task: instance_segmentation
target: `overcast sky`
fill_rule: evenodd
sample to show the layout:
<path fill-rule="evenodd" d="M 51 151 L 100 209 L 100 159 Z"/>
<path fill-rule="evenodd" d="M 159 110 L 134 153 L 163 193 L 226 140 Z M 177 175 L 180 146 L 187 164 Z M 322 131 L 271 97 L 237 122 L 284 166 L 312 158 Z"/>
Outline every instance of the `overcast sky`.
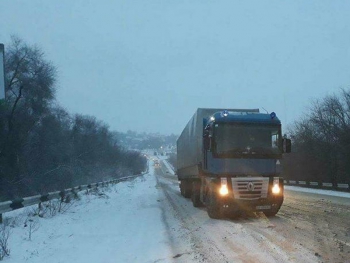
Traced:
<path fill-rule="evenodd" d="M 38 44 L 58 69 L 57 98 L 60 104 L 70 112 L 93 115 L 107 123 L 113 130 L 124 131 L 129 130 L 180 134 L 183 128 L 198 107 L 233 108 L 264 108 L 270 112 L 275 111 L 284 124 L 291 124 L 305 112 L 312 98 L 319 98 L 350 86 L 350 1 L 284 1 L 154 0 L 44 0 L 0 0 L 0 42 L 7 44 L 13 34 L 30 44 Z"/>

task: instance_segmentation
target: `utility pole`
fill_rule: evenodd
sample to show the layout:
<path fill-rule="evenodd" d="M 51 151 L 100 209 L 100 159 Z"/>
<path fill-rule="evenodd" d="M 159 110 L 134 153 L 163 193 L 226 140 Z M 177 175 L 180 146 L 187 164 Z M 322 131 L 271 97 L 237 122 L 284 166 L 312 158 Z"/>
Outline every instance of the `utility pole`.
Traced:
<path fill-rule="evenodd" d="M 5 99 L 5 77 L 4 60 L 4 44 L 0 43 L 0 100 Z"/>

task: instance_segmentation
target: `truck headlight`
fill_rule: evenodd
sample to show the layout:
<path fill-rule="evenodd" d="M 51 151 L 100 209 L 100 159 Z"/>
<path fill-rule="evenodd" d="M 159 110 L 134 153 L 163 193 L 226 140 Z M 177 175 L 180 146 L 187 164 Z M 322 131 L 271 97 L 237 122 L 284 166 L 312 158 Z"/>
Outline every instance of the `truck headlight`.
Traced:
<path fill-rule="evenodd" d="M 272 192 L 274 194 L 279 194 L 280 192 L 280 188 L 278 184 L 274 184 L 276 185 L 273 185 Z"/>
<path fill-rule="evenodd" d="M 277 177 L 275 177 L 273 181 L 272 193 L 276 195 L 280 193 L 281 191 L 281 189 L 279 185 L 279 178 Z"/>
<path fill-rule="evenodd" d="M 227 179 L 225 178 L 221 178 L 221 186 L 219 191 L 220 195 L 224 196 L 228 194 Z"/>

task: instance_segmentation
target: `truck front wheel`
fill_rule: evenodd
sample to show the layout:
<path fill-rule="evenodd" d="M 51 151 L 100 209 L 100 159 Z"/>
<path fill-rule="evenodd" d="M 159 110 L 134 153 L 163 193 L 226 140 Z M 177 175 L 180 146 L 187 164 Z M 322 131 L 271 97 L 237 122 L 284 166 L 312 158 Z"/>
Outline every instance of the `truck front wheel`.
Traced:
<path fill-rule="evenodd" d="M 274 204 L 272 209 L 268 211 L 264 211 L 263 213 L 264 213 L 266 217 L 272 217 L 276 215 L 279 211 L 282 205 L 283 201 L 283 197 L 281 197 L 275 202 L 277 203 L 275 206 Z"/>
<path fill-rule="evenodd" d="M 209 217 L 215 219 L 219 219 L 222 217 L 222 213 L 218 198 L 217 197 L 217 196 L 211 189 L 208 194 L 207 208 L 207 212 Z"/>
<path fill-rule="evenodd" d="M 278 213 L 278 209 L 277 211 L 266 211 L 262 212 L 264 213 L 266 217 L 273 217 Z"/>

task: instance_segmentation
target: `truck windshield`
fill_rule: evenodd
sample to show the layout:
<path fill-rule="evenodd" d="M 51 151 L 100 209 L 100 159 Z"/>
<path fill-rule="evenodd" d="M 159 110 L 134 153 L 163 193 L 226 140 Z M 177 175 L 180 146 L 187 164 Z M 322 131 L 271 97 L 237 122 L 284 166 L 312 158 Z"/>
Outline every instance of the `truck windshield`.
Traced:
<path fill-rule="evenodd" d="M 279 126 L 248 125 L 226 124 L 215 124 L 215 132 L 216 154 L 241 154 L 258 155 L 281 154 L 281 134 Z"/>

